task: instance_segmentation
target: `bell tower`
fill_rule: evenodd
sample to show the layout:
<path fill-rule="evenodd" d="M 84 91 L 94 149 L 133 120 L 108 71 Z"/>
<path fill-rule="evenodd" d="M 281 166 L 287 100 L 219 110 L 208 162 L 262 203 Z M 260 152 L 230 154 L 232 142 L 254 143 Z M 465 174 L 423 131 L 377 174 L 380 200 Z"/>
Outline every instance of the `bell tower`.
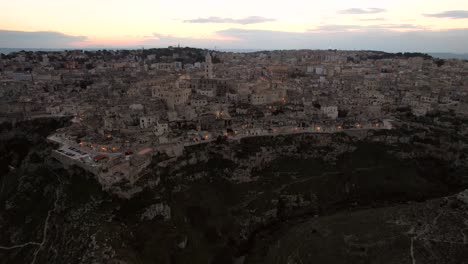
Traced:
<path fill-rule="evenodd" d="M 205 57 L 205 78 L 209 79 L 213 79 L 213 69 L 212 58 L 209 52 L 208 52 Z"/>

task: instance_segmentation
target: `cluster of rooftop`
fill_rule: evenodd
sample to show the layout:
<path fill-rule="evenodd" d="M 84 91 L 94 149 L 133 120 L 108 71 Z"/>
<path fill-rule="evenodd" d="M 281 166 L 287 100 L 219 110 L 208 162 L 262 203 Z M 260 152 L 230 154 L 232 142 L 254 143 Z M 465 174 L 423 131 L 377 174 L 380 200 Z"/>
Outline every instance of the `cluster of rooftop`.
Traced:
<path fill-rule="evenodd" d="M 460 60 L 438 60 L 424 54 L 392 54 L 370 51 L 306 50 L 288 51 L 269 51 L 250 53 L 217 52 L 197 49 L 172 47 L 165 49 L 106 51 L 21 52 L 0 56 L 0 121 L 13 121 L 46 117 L 73 116 L 73 125 L 59 130 L 49 136 L 49 140 L 60 144 L 53 155 L 66 166 L 77 165 L 95 174 L 104 186 L 136 181 L 155 155 L 164 153 L 168 157 L 177 157 L 183 153 L 184 147 L 223 138 L 237 140 L 244 137 L 296 133 L 332 133 L 350 130 L 373 129 L 389 129 L 395 112 L 405 109 L 420 117 L 431 111 L 453 111 L 459 114 L 468 114 L 468 62 Z"/>

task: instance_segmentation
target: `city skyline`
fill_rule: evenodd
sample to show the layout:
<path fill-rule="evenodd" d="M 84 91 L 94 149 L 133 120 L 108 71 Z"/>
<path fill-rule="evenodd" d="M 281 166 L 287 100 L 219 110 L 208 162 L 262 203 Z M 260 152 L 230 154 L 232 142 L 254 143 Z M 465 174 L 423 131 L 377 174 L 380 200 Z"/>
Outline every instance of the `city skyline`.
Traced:
<path fill-rule="evenodd" d="M 2 3 L 2 15 L 0 19 L 0 48 L 99 48 L 166 47 L 172 45 L 190 46 L 203 48 L 240 49 L 302 49 L 306 48 L 359 50 L 364 49 L 380 50 L 393 52 L 406 51 L 468 53 L 468 2 L 459 0 L 439 1 L 398 1 L 375 3 L 375 1 L 329 1 L 322 3 L 317 3 L 302 1 L 289 1 L 286 7 L 282 1 L 241 1 L 220 3 L 212 0 L 167 2 L 139 0 L 140 1 L 81 1 L 77 4 L 70 1 L 49 0 L 37 2 L 29 0 Z"/>

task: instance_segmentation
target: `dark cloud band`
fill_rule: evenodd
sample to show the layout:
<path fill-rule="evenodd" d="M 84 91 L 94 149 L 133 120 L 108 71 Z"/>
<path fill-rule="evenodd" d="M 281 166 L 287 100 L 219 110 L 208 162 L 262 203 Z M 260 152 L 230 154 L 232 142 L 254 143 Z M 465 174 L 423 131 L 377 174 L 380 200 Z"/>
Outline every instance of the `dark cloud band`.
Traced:
<path fill-rule="evenodd" d="M 79 42 L 87 40 L 87 37 L 83 36 L 73 36 L 58 32 L 48 31 L 42 31 L 32 32 L 20 31 L 0 30 L 0 47 L 11 48 L 66 48 L 71 46 L 75 42 Z"/>
<path fill-rule="evenodd" d="M 430 14 L 423 14 L 424 16 L 429 17 L 442 18 L 459 19 L 463 19 L 468 18 L 468 11 L 462 10 L 453 10 L 451 11 L 447 11 L 438 13 Z"/>

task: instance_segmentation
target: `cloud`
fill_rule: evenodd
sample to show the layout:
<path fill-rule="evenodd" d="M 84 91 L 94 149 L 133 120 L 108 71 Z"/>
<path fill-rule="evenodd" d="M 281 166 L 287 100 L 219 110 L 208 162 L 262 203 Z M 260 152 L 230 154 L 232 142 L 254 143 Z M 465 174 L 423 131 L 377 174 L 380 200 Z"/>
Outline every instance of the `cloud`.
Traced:
<path fill-rule="evenodd" d="M 318 28 L 307 30 L 310 32 L 333 31 L 333 32 L 354 31 L 360 30 L 361 31 L 387 30 L 391 30 L 414 29 L 422 29 L 424 28 L 418 25 L 408 24 L 387 24 L 365 25 L 354 25 L 330 24 L 327 24 L 316 27 Z"/>
<path fill-rule="evenodd" d="M 254 24 L 268 22 L 276 21 L 276 19 L 262 17 L 260 16 L 251 16 L 239 19 L 227 18 L 213 16 L 206 18 L 200 18 L 188 20 L 185 20 L 182 22 L 187 23 L 223 23 L 240 24 L 245 25 L 250 24 Z"/>
<path fill-rule="evenodd" d="M 386 9 L 378 8 L 351 8 L 347 9 L 338 11 L 339 14 L 373 14 L 386 12 Z"/>
<path fill-rule="evenodd" d="M 429 17 L 442 18 L 459 19 L 463 19 L 468 18 L 468 11 L 462 10 L 453 10 L 451 11 L 447 11 L 438 13 L 430 14 L 423 14 L 424 16 Z"/>
<path fill-rule="evenodd" d="M 42 31 L 32 32 L 20 31 L 0 30 L 0 47 L 9 48 L 64 48 L 71 47 L 74 43 L 79 42 L 86 41 L 88 37 L 82 36 L 76 36 L 68 35 L 63 33 L 50 31 Z"/>

